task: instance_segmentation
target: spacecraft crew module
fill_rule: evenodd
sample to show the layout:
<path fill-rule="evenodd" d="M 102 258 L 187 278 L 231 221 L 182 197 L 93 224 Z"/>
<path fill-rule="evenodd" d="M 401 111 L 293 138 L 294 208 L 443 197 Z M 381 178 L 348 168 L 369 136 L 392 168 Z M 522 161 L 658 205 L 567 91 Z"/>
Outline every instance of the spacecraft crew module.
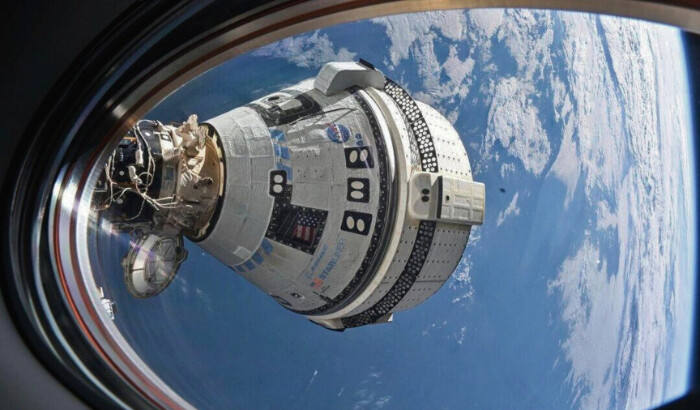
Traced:
<path fill-rule="evenodd" d="M 463 254 L 471 228 L 484 222 L 485 185 L 473 181 L 468 156 L 457 132 L 445 118 L 430 106 L 414 100 L 405 90 L 366 62 L 326 63 L 317 76 L 201 123 L 194 114 L 180 126 L 145 120 L 138 121 L 108 160 L 93 198 L 93 209 L 117 231 L 132 233 L 130 249 L 122 261 L 125 281 L 132 296 L 143 298 L 156 295 L 171 283 L 187 254 L 183 244 L 183 235 L 277 300 L 282 306 L 332 330 L 390 322 L 395 312 L 416 306 L 434 294 L 454 272 Z"/>

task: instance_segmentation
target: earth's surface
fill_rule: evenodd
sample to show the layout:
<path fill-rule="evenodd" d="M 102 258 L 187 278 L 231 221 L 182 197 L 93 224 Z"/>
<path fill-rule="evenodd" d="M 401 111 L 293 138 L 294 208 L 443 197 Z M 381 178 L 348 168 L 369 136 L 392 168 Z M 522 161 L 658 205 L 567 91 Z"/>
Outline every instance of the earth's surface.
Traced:
<path fill-rule="evenodd" d="M 116 323 L 149 365 L 182 396 L 197 406 L 237 408 L 593 408 L 646 407 L 679 395 L 687 389 L 695 265 L 694 170 L 685 59 L 680 33 L 672 28 L 616 18 L 558 12 L 474 10 L 405 15 L 341 25 L 294 37 L 238 57 L 180 88 L 146 117 L 163 121 L 182 121 L 193 112 L 203 120 L 316 74 L 322 63 L 337 60 L 367 59 L 419 99 L 441 110 L 461 134 L 477 179 L 487 185 L 486 224 L 474 230 L 460 267 L 443 289 L 422 306 L 396 315 L 392 324 L 352 329 L 341 334 L 327 331 L 290 312 L 190 243 L 189 257 L 171 287 L 155 299 L 135 300 L 126 293 L 118 264 L 105 287 L 117 306 Z M 113 250 L 117 262 L 124 250 Z"/>

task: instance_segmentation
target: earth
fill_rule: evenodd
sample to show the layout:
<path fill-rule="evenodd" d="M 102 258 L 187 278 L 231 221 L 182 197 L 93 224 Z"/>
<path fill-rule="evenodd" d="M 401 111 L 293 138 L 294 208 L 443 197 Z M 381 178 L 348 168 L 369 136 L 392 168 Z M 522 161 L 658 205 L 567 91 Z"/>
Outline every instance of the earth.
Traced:
<path fill-rule="evenodd" d="M 581 13 L 515 10 L 471 10 L 400 15 L 339 25 L 289 38 L 238 57 L 198 77 L 161 102 L 146 118 L 180 122 L 194 112 L 202 119 L 211 118 L 261 96 L 313 76 L 328 61 L 366 59 L 418 99 L 437 108 L 455 125 L 465 144 L 476 178 L 487 186 L 487 213 L 484 225 L 475 229 L 456 273 L 435 296 L 415 309 L 396 314 L 392 324 L 362 327 L 341 333 L 327 331 L 288 311 L 190 242 L 189 256 L 172 285 L 159 297 L 136 301 L 125 290 L 118 261 L 124 249 L 113 249 L 115 263 L 104 287 L 117 306 L 115 322 L 141 357 L 174 389 L 195 406 L 207 408 L 516 408 L 638 408 L 656 405 L 688 390 L 696 245 L 693 146 L 684 48 L 679 30 L 643 22 Z"/>

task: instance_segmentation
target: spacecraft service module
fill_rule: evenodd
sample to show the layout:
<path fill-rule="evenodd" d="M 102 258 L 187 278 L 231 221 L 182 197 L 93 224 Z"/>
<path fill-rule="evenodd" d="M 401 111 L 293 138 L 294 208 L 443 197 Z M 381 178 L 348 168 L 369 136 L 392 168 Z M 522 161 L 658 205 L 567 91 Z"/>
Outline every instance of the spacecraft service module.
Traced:
<path fill-rule="evenodd" d="M 334 330 L 392 321 L 393 313 L 416 306 L 434 294 L 453 273 L 463 254 L 472 226 L 484 222 L 485 185 L 473 181 L 469 161 L 460 137 L 450 123 L 432 107 L 414 100 L 405 90 L 365 61 L 326 63 L 317 76 L 200 123 L 194 114 L 182 125 L 165 125 L 157 121 L 141 120 L 125 136 L 107 162 L 93 197 L 93 209 L 117 231 L 131 233 L 130 249 L 122 261 L 126 285 L 133 297 L 153 297 L 170 285 L 186 256 L 183 235 L 292 311 L 306 316 L 313 322 Z"/>

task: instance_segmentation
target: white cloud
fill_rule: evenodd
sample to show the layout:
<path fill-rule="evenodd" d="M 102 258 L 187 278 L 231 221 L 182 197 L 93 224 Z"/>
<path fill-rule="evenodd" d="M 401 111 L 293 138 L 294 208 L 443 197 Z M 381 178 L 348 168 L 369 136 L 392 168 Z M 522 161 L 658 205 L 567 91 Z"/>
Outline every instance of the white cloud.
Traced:
<path fill-rule="evenodd" d="M 330 61 L 354 61 L 357 54 L 344 48 L 337 50 L 326 34 L 319 34 L 318 30 L 309 35 L 303 35 L 286 38 L 278 42 L 263 47 L 254 51 L 252 55 L 280 58 L 284 59 L 301 67 L 319 67 Z"/>
<path fill-rule="evenodd" d="M 479 91 L 479 99 L 490 105 L 486 135 L 481 143 L 475 169 L 476 175 L 485 172 L 493 162 L 499 163 L 497 147 L 502 145 L 511 157 L 522 164 L 526 171 L 538 176 L 545 171 L 550 159 L 551 149 L 547 132 L 540 119 L 540 108 L 540 102 L 548 96 L 542 96 L 542 89 L 537 85 L 540 80 L 548 81 L 552 71 L 552 48 L 556 23 L 550 11 L 516 10 L 499 10 L 479 11 L 475 10 L 468 13 L 470 36 L 474 43 L 474 54 L 481 57 L 481 72 L 477 73 L 493 80 L 482 82 Z M 500 68 L 501 61 L 490 61 L 492 40 L 504 43 L 515 63 L 516 74 L 506 78 L 495 75 Z M 506 177 L 514 164 L 500 167 L 502 177 Z"/>
<path fill-rule="evenodd" d="M 457 336 L 456 335 L 456 340 L 458 345 L 462 345 L 466 334 L 466 327 L 464 326 L 462 327 L 461 327 L 459 332 Z"/>
<path fill-rule="evenodd" d="M 596 226 L 597 230 L 601 231 L 610 228 L 617 228 L 617 214 L 611 211 L 609 203 L 606 201 L 599 201 L 597 205 L 596 214 Z"/>
<path fill-rule="evenodd" d="M 520 208 L 517 205 L 518 193 L 516 192 L 507 208 L 503 211 L 499 212 L 499 215 L 497 221 L 497 226 L 500 226 L 505 220 L 507 218 L 511 215 L 519 216 L 520 212 Z"/>
<path fill-rule="evenodd" d="M 501 25 L 504 17 L 504 9 L 476 9 L 468 11 L 467 15 L 472 25 L 476 28 L 479 35 L 489 38 L 492 37 Z"/>
<path fill-rule="evenodd" d="M 468 255 L 464 255 L 457 268 L 449 280 L 448 287 L 459 294 L 453 298 L 452 303 L 455 303 L 473 300 L 474 294 L 474 289 L 471 282 L 471 276 L 470 274 L 473 264 Z"/>
<path fill-rule="evenodd" d="M 551 150 L 547 133 L 540 122 L 538 109 L 534 105 L 530 95 L 533 91 L 532 85 L 526 81 L 522 81 L 514 77 L 500 79 L 495 87 L 493 98 L 488 115 L 488 125 L 481 153 L 484 159 L 491 158 L 493 148 L 497 142 L 506 149 L 509 155 L 519 160 L 527 171 L 537 176 L 541 174 L 548 162 Z"/>
<path fill-rule="evenodd" d="M 652 363 L 667 363 L 670 348 L 666 335 L 682 321 L 690 323 L 679 297 L 686 294 L 677 287 L 690 279 L 679 277 L 693 269 L 683 269 L 680 232 L 677 194 L 692 185 L 686 152 L 677 145 L 688 138 L 681 116 L 688 111 L 681 100 L 686 91 L 677 86 L 681 74 L 682 49 L 671 29 L 612 18 L 576 13 L 560 13 L 555 20 L 551 12 L 520 10 L 477 10 L 465 13 L 432 13 L 412 20 L 403 15 L 374 21 L 385 26 L 392 45 L 388 65 L 395 67 L 410 56 L 417 65 L 423 92 L 414 93 L 415 98 L 436 106 L 454 122 L 471 91 L 476 57 L 481 57 L 482 74 L 494 73 L 493 80 L 482 83 L 479 93 L 490 104 L 486 134 L 478 148 L 477 173 L 496 163 L 503 179 L 514 173 L 519 162 L 528 173 L 559 179 L 566 187 L 565 208 L 582 191 L 587 205 L 597 212 L 586 235 L 591 237 L 616 229 L 620 254 L 615 261 L 608 260 L 595 241 L 588 239 L 561 265 L 557 279 L 550 284 L 550 290 L 560 295 L 564 306 L 562 317 L 571 330 L 563 345 L 565 357 L 572 367 L 569 379 L 578 404 L 584 407 L 646 407 L 673 391 L 663 377 L 682 379 L 687 358 L 671 361 L 671 371 Z M 470 271 L 472 262 L 466 255 L 448 285 L 455 292 L 454 303 L 473 299 Z M 498 62 L 491 60 L 491 41 L 504 42 L 514 60 L 516 73 L 509 78 L 497 78 Z M 552 115 L 562 129 L 562 135 L 549 135 L 540 117 Z M 519 212 L 516 195 L 497 220 L 497 225 Z M 460 55 L 458 42 L 468 39 L 475 44 L 468 56 Z M 437 42 L 448 42 L 448 56 L 442 61 L 435 52 Z M 537 84 L 541 81 L 552 84 L 552 95 L 544 95 Z M 541 102 L 551 97 L 553 112 L 541 112 Z M 677 115 L 658 115 L 657 107 L 668 108 Z M 559 148 L 550 143 L 549 137 L 560 138 Z M 498 147 L 504 148 L 508 157 L 499 156 Z M 555 28 L 560 38 L 554 43 Z M 439 37 L 450 32 L 448 40 Z"/>
<path fill-rule="evenodd" d="M 421 90 L 412 94 L 414 98 L 436 108 L 451 121 L 456 122 L 460 113 L 459 104 L 468 94 L 473 80 L 471 75 L 476 61 L 470 56 L 460 57 L 458 47 L 466 39 L 467 23 L 465 12 L 458 10 L 414 14 L 409 14 L 373 19 L 372 22 L 384 26 L 390 41 L 389 58 L 385 63 L 393 70 L 404 60 L 410 58 L 417 68 L 422 84 Z M 438 58 L 435 51 L 436 42 L 448 42 L 448 55 L 442 60 Z"/>
<path fill-rule="evenodd" d="M 607 261 L 597 262 L 600 258 L 599 250 L 587 240 L 576 253 L 562 264 L 557 279 L 550 284 L 550 291 L 560 291 L 563 302 L 562 319 L 569 324 L 569 337 L 562 343 L 566 358 L 573 365 L 568 379 L 574 390 L 576 403 L 582 408 L 608 408 L 611 400 L 610 394 L 615 378 L 605 376 L 613 373 L 618 340 L 609 336 L 618 334 L 621 325 L 624 306 L 624 275 L 616 274 L 607 279 Z"/>
<path fill-rule="evenodd" d="M 470 230 L 469 239 L 467 246 L 468 249 L 474 248 L 480 242 L 482 235 L 482 228 L 478 226 L 472 226 Z"/>
<path fill-rule="evenodd" d="M 446 321 L 441 322 L 443 323 L 433 323 L 426 328 L 422 333 L 423 336 L 427 336 L 436 330 L 441 329 L 446 326 L 448 322 Z"/>
<path fill-rule="evenodd" d="M 308 383 L 306 388 L 307 392 L 310 388 L 315 379 L 318 374 L 318 370 L 316 368 L 313 373 L 311 378 Z"/>
<path fill-rule="evenodd" d="M 515 164 L 513 163 L 502 163 L 501 165 L 500 174 L 501 178 L 505 179 L 510 175 L 515 173 Z"/>
<path fill-rule="evenodd" d="M 439 32 L 447 39 L 458 41 L 465 39 L 465 16 L 463 11 L 441 11 L 416 14 L 405 14 L 372 19 L 373 23 L 384 25 L 391 44 L 389 51 L 391 65 L 395 66 L 408 57 L 410 48 L 418 41 L 431 33 Z"/>
<path fill-rule="evenodd" d="M 374 371 L 370 371 L 366 378 L 359 383 L 363 387 L 357 390 L 354 395 L 357 400 L 352 408 L 356 410 L 367 409 L 379 409 L 384 407 L 392 399 L 392 395 L 381 395 L 375 390 L 381 383 L 380 379 L 381 373 Z"/>
<path fill-rule="evenodd" d="M 462 83 L 468 75 L 470 75 L 473 69 L 475 62 L 473 58 L 467 58 L 463 61 L 458 58 L 456 46 L 452 45 L 450 48 L 448 57 L 442 67 L 446 74 L 453 84 L 458 85 Z"/>
<path fill-rule="evenodd" d="M 561 80 L 555 80 L 555 108 L 563 120 L 564 132 L 561 149 L 552 167 L 552 174 L 564 182 L 567 188 L 567 206 L 576 188 L 580 177 L 584 178 L 584 187 L 587 198 L 595 188 L 611 193 L 623 178 L 626 132 L 636 132 L 631 126 L 634 121 L 649 125 L 650 114 L 648 104 L 620 99 L 624 94 L 618 92 L 623 84 L 617 82 L 615 70 L 609 70 L 608 57 L 612 60 L 613 66 L 622 64 L 633 68 L 651 64 L 652 60 L 629 50 L 629 54 L 609 55 L 616 47 L 610 46 L 600 34 L 596 24 L 597 16 L 589 15 L 561 14 L 561 21 L 563 28 L 563 55 L 567 68 L 568 91 Z M 631 45 L 639 41 L 635 38 L 639 30 L 632 25 L 624 24 L 627 40 Z M 626 89 L 642 87 L 641 79 L 630 76 Z M 648 96 L 656 91 L 650 89 L 637 89 L 635 93 Z M 624 110 L 629 102 L 634 109 Z M 629 59 L 636 58 L 636 62 Z"/>
<path fill-rule="evenodd" d="M 214 304 L 212 299 L 210 295 L 204 292 L 201 288 L 197 287 L 195 287 L 195 292 L 196 296 L 195 296 L 203 305 L 206 310 L 210 312 L 213 312 L 214 308 Z"/>
<path fill-rule="evenodd" d="M 432 106 L 436 106 L 444 112 L 450 107 L 468 95 L 472 80 L 470 76 L 475 63 L 472 58 L 467 57 L 463 60 L 459 58 L 456 46 L 451 44 L 447 58 L 440 62 L 434 51 L 434 41 L 438 34 L 435 33 L 421 37 L 413 48 L 412 54 L 416 59 L 418 70 L 418 74 L 423 83 L 422 90 L 414 93 L 413 98 Z M 452 114 L 452 121 L 456 120 L 459 110 Z M 447 80 L 442 80 L 442 73 L 446 74 Z"/>
<path fill-rule="evenodd" d="M 689 138 L 689 128 L 684 118 L 683 83 L 682 47 L 677 32 L 669 28 L 605 17 L 562 14 L 566 63 L 570 69 L 569 90 L 555 93 L 555 104 L 565 127 L 562 145 L 551 172 L 567 186 L 567 204 L 578 184 L 583 183 L 585 201 L 597 212 L 591 227 L 601 234 L 612 229 L 617 231 L 619 254 L 616 261 L 607 260 L 593 239 L 588 239 L 561 265 L 557 279 L 550 283 L 550 291 L 560 294 L 563 306 L 562 317 L 569 327 L 569 333 L 562 346 L 571 368 L 568 381 L 573 389 L 576 404 L 584 408 L 606 408 L 612 406 L 630 408 L 650 407 L 681 393 L 686 383 L 691 320 L 687 314 L 692 301 L 684 287 L 692 280 L 687 275 L 690 258 L 684 248 L 688 241 L 685 231 L 692 214 L 688 201 L 692 178 L 685 141 Z M 614 202 L 598 199 L 612 195 Z"/>
<path fill-rule="evenodd" d="M 544 77 L 544 69 L 551 66 L 551 47 L 553 42 L 554 32 L 553 28 L 555 24 L 551 11 L 523 10 L 510 9 L 505 11 L 496 36 L 499 41 L 504 41 L 512 57 L 516 60 L 518 71 L 518 77 L 530 80 L 536 80 Z"/>
<path fill-rule="evenodd" d="M 393 397 L 388 395 L 386 396 L 381 397 L 374 403 L 374 407 L 377 408 L 383 408 L 392 398 Z"/>

